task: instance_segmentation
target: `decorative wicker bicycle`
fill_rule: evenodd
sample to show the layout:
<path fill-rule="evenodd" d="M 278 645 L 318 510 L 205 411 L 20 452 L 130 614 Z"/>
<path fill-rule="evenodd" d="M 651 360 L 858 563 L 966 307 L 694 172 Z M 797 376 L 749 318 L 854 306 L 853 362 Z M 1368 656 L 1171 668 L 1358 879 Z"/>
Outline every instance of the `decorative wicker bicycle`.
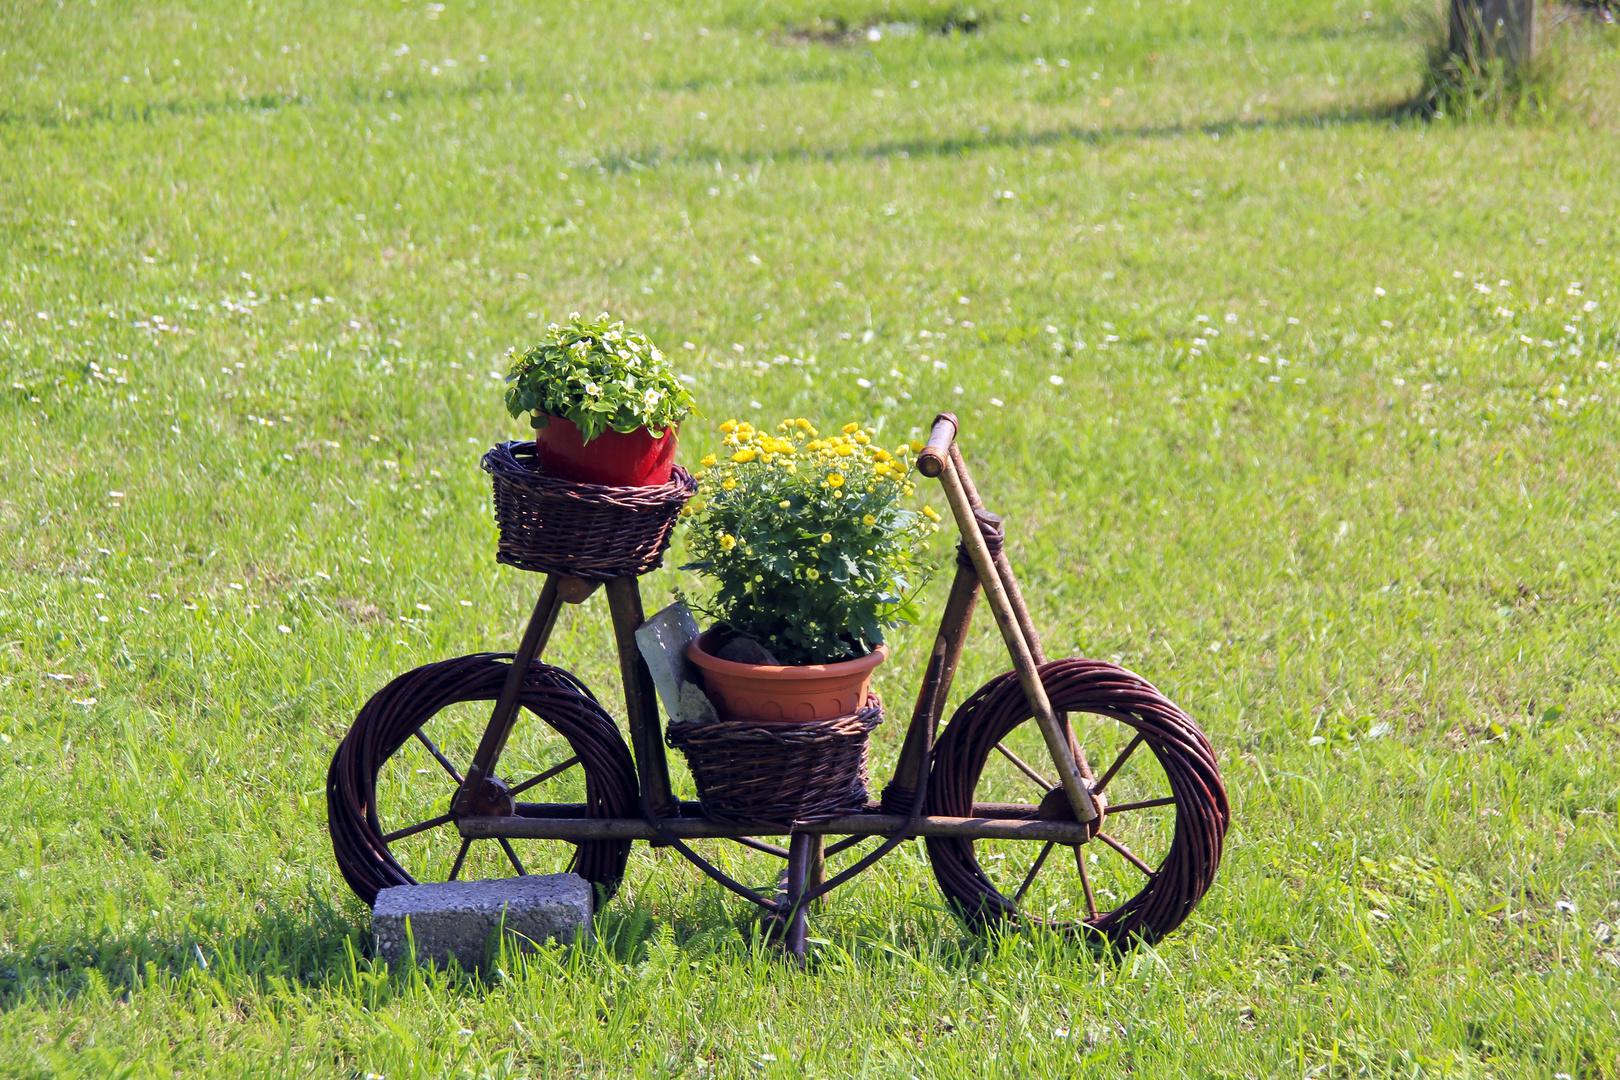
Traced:
<path fill-rule="evenodd" d="M 395 678 L 367 702 L 335 754 L 327 777 L 329 826 L 339 867 L 355 893 L 370 904 L 382 888 L 442 878 L 526 874 L 529 865 L 578 873 L 611 898 L 635 839 L 674 848 L 712 879 L 762 908 L 794 958 L 806 952 L 808 906 L 912 838 L 923 837 L 939 887 L 969 925 L 1053 926 L 1125 946 L 1133 939 L 1156 940 L 1179 926 L 1214 882 L 1230 810 L 1212 747 L 1198 726 L 1143 678 L 1117 665 L 1090 659 L 1047 660 L 1005 552 L 1003 521 L 985 510 L 955 441 L 958 420 L 948 412 L 937 417 L 916 468 L 941 482 L 960 533 L 955 576 L 892 778 L 877 802 L 800 821 L 769 813 L 706 815 L 700 802 L 678 799 L 672 790 L 655 690 L 634 635 L 645 619 L 637 577 L 660 564 L 676 515 L 695 487 L 682 469 L 663 488 L 619 489 L 564 483 L 530 469 L 522 458 L 532 444 L 504 444 L 486 457 L 503 523 L 500 561 L 548 574 L 516 654 L 481 653 L 428 664 Z M 577 677 L 538 660 L 564 606 L 581 602 L 605 586 L 623 683 L 629 746 L 611 716 Z M 970 694 L 935 738 L 981 590 L 1011 656 L 1012 668 Z M 727 840 L 786 860 L 770 897 L 736 880 L 723 847 L 701 856 L 692 844 Z M 547 499 L 552 519 L 574 522 L 573 540 L 560 546 L 544 526 Z M 864 740 L 879 707 L 875 698 L 844 726 Z M 874 838 L 878 844 L 835 873 L 827 861 Z M 1111 762 L 1098 774 L 1088 764 L 1087 745 Z M 544 785 L 552 802 L 518 801 Z M 543 723 L 518 726 L 520 706 Z M 494 701 L 487 723 L 470 709 Z M 786 848 L 758 838 L 786 835 Z"/>

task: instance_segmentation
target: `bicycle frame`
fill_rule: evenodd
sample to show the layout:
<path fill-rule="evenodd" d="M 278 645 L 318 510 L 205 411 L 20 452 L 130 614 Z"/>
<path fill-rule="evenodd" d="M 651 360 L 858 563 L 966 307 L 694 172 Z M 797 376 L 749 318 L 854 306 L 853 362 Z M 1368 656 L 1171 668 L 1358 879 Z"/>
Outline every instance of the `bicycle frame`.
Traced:
<path fill-rule="evenodd" d="M 523 676 L 542 653 L 564 605 L 584 603 L 602 583 L 555 575 L 547 576 L 477 750 L 449 810 L 463 838 L 582 840 L 637 839 L 675 848 L 713 879 L 783 920 L 786 951 L 796 957 L 804 956 L 807 905 L 865 870 L 906 840 L 921 836 L 1035 840 L 1077 846 L 1090 840 L 1107 807 L 1092 791 L 1092 773 L 1066 715 L 1054 711 L 1038 674 L 1045 654 L 1005 552 L 1003 520 L 985 509 L 954 439 L 959 425 L 951 413 L 938 415 L 916 466 L 924 476 L 940 479 L 961 537 L 953 582 L 893 775 L 877 809 L 785 827 L 761 824 L 745 826 L 706 820 L 698 803 L 678 800 L 672 792 L 655 687 L 633 636 L 645 619 L 637 578 L 619 578 L 605 583 L 625 692 L 630 740 L 640 784 L 640 818 L 585 818 L 576 805 L 517 803 L 521 790 L 574 763 L 572 759 L 513 790 L 494 773 L 515 720 Z M 1056 786 L 1004 747 L 996 747 L 1016 766 L 1047 788 L 1064 792 L 1064 805 L 974 804 L 972 817 L 943 817 L 924 813 L 935 738 L 981 589 L 999 629 L 1058 776 Z M 787 859 L 787 870 L 778 900 L 769 899 L 735 880 L 692 850 L 685 840 L 728 838 Z M 824 857 L 877 835 L 886 839 L 875 849 L 830 879 L 824 879 Z M 790 835 L 788 849 L 757 840 L 758 835 Z M 829 834 L 846 838 L 823 849 Z"/>

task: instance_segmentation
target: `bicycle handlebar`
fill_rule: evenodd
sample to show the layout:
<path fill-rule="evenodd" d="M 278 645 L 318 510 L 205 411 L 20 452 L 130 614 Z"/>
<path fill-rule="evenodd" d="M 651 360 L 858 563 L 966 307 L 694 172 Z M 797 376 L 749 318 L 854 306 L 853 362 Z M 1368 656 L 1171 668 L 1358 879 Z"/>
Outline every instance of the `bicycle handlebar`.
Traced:
<path fill-rule="evenodd" d="M 948 454 L 959 427 L 958 421 L 954 414 L 945 411 L 936 416 L 927 443 L 916 459 L 916 468 L 923 475 L 930 478 L 937 478 L 943 473 Z"/>

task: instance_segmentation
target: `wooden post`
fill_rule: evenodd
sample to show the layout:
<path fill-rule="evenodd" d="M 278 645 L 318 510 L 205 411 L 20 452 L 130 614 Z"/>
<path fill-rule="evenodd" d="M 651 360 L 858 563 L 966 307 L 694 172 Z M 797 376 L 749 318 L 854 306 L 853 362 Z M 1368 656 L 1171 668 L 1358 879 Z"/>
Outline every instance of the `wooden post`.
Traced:
<path fill-rule="evenodd" d="M 1452 54 L 1463 59 L 1470 69 L 1477 72 L 1492 60 L 1499 59 L 1511 70 L 1532 59 L 1535 43 L 1535 0 L 1449 0 L 1448 45 Z"/>
<path fill-rule="evenodd" d="M 679 804 L 672 794 L 655 686 L 635 638 L 635 631 L 646 621 L 636 577 L 622 577 L 607 582 L 606 593 L 612 618 L 626 699 L 627 721 L 642 791 L 653 813 L 660 817 L 673 817 L 679 813 Z"/>

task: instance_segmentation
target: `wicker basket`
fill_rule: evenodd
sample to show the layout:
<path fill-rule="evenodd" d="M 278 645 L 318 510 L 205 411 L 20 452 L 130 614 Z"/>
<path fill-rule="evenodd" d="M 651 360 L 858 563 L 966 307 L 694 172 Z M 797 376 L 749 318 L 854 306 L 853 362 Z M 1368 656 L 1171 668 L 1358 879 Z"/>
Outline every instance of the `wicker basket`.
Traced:
<path fill-rule="evenodd" d="M 655 487 L 613 487 L 565 481 L 538 470 L 532 441 L 498 443 L 483 458 L 482 467 L 492 475 L 495 512 L 500 531 L 497 561 L 522 569 L 602 581 L 643 574 L 659 567 L 681 509 L 696 491 L 697 483 L 686 470 L 676 465 L 669 483 Z"/>
<path fill-rule="evenodd" d="M 672 722 L 667 726 L 667 744 L 683 752 L 695 781 L 700 802 L 707 818 L 728 823 L 790 827 L 796 823 L 862 811 L 867 799 L 869 734 L 882 720 L 881 703 L 873 693 L 859 712 L 829 720 L 763 723 L 756 721 Z"/>

